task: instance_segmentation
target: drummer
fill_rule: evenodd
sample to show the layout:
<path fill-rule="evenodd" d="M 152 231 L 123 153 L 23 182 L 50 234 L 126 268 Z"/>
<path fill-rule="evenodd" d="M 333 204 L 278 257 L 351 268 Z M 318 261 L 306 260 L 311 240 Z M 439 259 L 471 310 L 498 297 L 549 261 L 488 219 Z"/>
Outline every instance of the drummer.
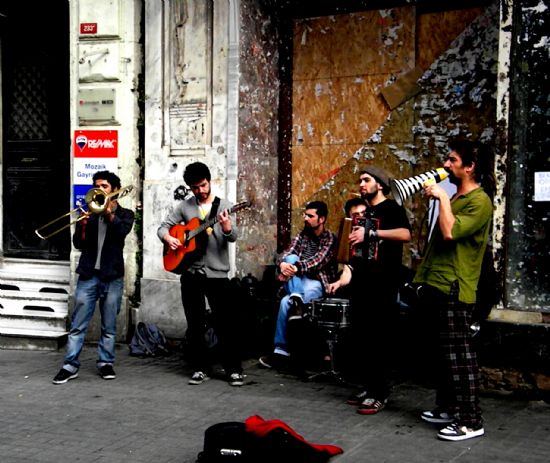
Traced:
<path fill-rule="evenodd" d="M 362 388 L 348 399 L 347 403 L 358 406 L 357 413 L 364 415 L 376 414 L 384 408 L 390 394 L 388 371 L 391 351 L 394 347 L 395 341 L 390 338 L 394 330 L 394 316 L 397 311 L 397 294 L 402 261 L 403 244 L 411 239 L 410 226 L 404 209 L 393 200 L 386 197 L 389 193 L 389 176 L 385 170 L 374 166 L 370 166 L 359 174 L 359 190 L 361 197 L 367 204 L 364 226 L 352 228 L 349 238 L 349 245 L 359 250 L 344 269 L 339 280 L 330 286 L 329 290 L 333 292 L 350 282 L 350 305 L 351 333 L 354 355 L 360 361 L 355 364 Z M 360 206 L 350 207 L 350 215 L 361 211 Z"/>

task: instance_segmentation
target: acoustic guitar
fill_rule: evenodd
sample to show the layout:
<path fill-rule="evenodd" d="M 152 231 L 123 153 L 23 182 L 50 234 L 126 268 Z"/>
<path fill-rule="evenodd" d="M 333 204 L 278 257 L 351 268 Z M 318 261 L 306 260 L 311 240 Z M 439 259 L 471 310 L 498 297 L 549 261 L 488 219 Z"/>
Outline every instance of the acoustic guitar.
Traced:
<path fill-rule="evenodd" d="M 167 271 L 180 274 L 199 256 L 204 252 L 208 235 L 207 230 L 212 228 L 214 224 L 218 222 L 218 215 L 203 222 L 197 217 L 191 219 L 185 224 L 175 224 L 169 230 L 169 234 L 173 237 L 177 238 L 183 245 L 174 251 L 168 245 L 164 245 L 163 259 L 164 269 Z M 233 206 L 228 212 L 232 214 L 250 206 L 250 201 L 242 201 Z"/>

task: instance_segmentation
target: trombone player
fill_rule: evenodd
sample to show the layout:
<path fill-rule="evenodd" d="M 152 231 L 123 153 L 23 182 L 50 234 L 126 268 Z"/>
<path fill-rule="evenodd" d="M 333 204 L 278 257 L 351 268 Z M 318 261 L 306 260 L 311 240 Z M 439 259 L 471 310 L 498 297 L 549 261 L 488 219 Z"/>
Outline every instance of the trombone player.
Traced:
<path fill-rule="evenodd" d="M 109 171 L 97 171 L 93 177 L 93 185 L 102 192 L 98 195 L 103 198 L 99 207 L 94 207 L 94 212 L 82 212 L 82 216 L 76 223 L 73 239 L 74 246 L 82 252 L 76 271 L 78 278 L 74 296 L 74 306 L 63 365 L 53 380 L 53 384 L 62 384 L 77 377 L 80 366 L 79 356 L 83 346 L 88 327 L 98 300 L 101 317 L 101 333 L 97 349 L 97 367 L 100 375 L 104 380 L 116 378 L 113 366 L 115 355 L 116 320 L 120 310 L 123 291 L 124 264 L 123 251 L 126 237 L 132 229 L 134 218 L 134 212 L 118 205 L 117 196 L 111 194 L 121 189 L 120 177 Z"/>

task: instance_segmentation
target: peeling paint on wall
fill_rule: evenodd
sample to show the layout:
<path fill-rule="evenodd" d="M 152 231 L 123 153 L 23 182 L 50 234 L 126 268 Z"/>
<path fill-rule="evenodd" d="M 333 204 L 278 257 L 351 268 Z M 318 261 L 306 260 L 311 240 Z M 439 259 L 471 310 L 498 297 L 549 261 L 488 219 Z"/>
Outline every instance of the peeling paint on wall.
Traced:
<path fill-rule="evenodd" d="M 550 253 L 550 201 L 537 201 L 534 197 L 534 177 L 536 172 L 550 172 L 550 104 L 547 75 L 550 58 L 550 50 L 548 44 L 548 24 L 550 20 L 550 0 L 528 0 L 513 3 L 514 30 L 519 31 L 512 43 L 511 82 L 510 99 L 511 116 L 510 131 L 511 155 L 509 165 L 509 195 L 508 204 L 509 216 L 513 218 L 505 231 L 508 260 L 506 269 L 507 305 L 517 310 L 537 310 L 550 313 L 550 266 L 548 257 Z"/>
<path fill-rule="evenodd" d="M 429 63 L 419 83 L 423 91 L 416 97 L 388 113 L 383 124 L 377 124 L 365 143 L 360 145 L 349 155 L 339 161 L 346 163 L 336 170 L 331 164 L 324 167 L 337 173 L 306 199 L 322 199 L 329 204 L 329 228 L 337 231 L 344 203 L 357 190 L 356 181 L 359 173 L 367 164 L 372 163 L 383 166 L 396 178 L 404 178 L 424 172 L 440 165 L 447 152 L 449 138 L 459 135 L 482 140 L 490 144 L 494 142 L 495 130 L 496 62 L 498 46 L 497 22 L 496 18 L 498 9 L 496 4 L 486 11 L 479 9 L 472 11 L 442 12 L 439 17 L 444 17 L 444 21 L 438 21 L 438 15 L 431 14 L 429 19 L 415 18 L 418 28 L 429 27 L 430 34 L 417 31 L 424 41 L 417 46 L 423 50 L 423 59 L 432 54 L 434 61 Z M 419 196 L 410 200 L 407 209 L 414 229 L 413 242 L 408 250 L 409 259 L 404 259 L 413 266 L 420 256 L 422 243 L 418 239 L 421 234 L 420 226 L 426 209 L 425 201 Z M 439 35 L 448 35 L 447 23 L 461 24 L 469 24 L 453 42 L 440 40 Z M 395 81 L 397 74 L 387 75 L 386 84 Z M 298 224 L 299 210 L 295 209 L 293 217 Z M 443 42 L 447 48 L 439 50 Z"/>
<path fill-rule="evenodd" d="M 237 277 L 250 273 L 260 279 L 266 266 L 273 264 L 276 252 L 277 234 L 277 195 L 278 155 L 277 144 L 279 87 L 278 74 L 278 40 L 279 34 L 271 17 L 259 9 L 256 2 L 252 0 L 241 0 L 240 89 L 239 132 L 238 191 L 239 199 L 246 199 L 252 202 L 251 210 L 238 215 L 241 238 L 237 241 Z"/>

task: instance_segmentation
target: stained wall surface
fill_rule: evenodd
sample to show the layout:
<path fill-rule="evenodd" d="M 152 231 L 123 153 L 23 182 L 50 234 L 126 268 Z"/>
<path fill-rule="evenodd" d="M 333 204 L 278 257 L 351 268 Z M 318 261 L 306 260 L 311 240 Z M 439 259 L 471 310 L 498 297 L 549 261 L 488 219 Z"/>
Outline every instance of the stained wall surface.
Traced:
<path fill-rule="evenodd" d="M 510 219 L 507 224 L 506 235 L 508 255 L 507 278 L 507 306 L 517 310 L 533 309 L 545 311 L 545 321 L 550 323 L 550 265 L 548 257 L 550 253 L 550 190 L 550 100 L 547 74 L 550 58 L 550 38 L 548 32 L 548 23 L 550 19 L 550 1 L 529 1 L 515 2 L 513 12 L 517 30 L 527 30 L 514 41 L 513 62 L 511 73 L 514 77 L 511 92 L 512 121 L 511 126 L 512 154 L 509 169 L 510 181 L 509 185 Z"/>
<path fill-rule="evenodd" d="M 479 8 L 421 14 L 413 7 L 408 7 L 296 20 L 294 31 L 294 48 L 292 182 L 293 232 L 297 232 L 303 225 L 300 214 L 304 204 L 313 199 L 325 200 L 329 206 L 328 228 L 336 232 L 343 213 L 343 205 L 357 189 L 356 180 L 361 169 L 370 163 L 384 167 L 394 178 L 405 178 L 440 166 L 447 149 L 447 140 L 455 135 L 492 143 L 495 132 L 495 108 L 498 8 L 495 4 L 485 9 Z M 413 264 L 419 255 L 420 226 L 427 205 L 419 194 L 407 201 L 406 207 L 414 227 L 413 239 L 404 263 Z M 381 91 L 415 72 L 418 76 L 418 88 L 391 110 Z"/>
<path fill-rule="evenodd" d="M 275 258 L 277 237 L 277 200 L 278 166 L 279 161 L 277 144 L 279 87 L 278 67 L 279 55 L 278 50 L 279 32 L 271 17 L 251 1 L 242 1 L 241 6 L 240 68 L 239 101 L 239 157 L 237 190 L 237 199 L 250 200 L 251 208 L 238 216 L 240 237 L 237 243 L 237 253 L 236 272 L 239 277 L 249 273 L 261 278 L 265 267 L 273 263 Z"/>

